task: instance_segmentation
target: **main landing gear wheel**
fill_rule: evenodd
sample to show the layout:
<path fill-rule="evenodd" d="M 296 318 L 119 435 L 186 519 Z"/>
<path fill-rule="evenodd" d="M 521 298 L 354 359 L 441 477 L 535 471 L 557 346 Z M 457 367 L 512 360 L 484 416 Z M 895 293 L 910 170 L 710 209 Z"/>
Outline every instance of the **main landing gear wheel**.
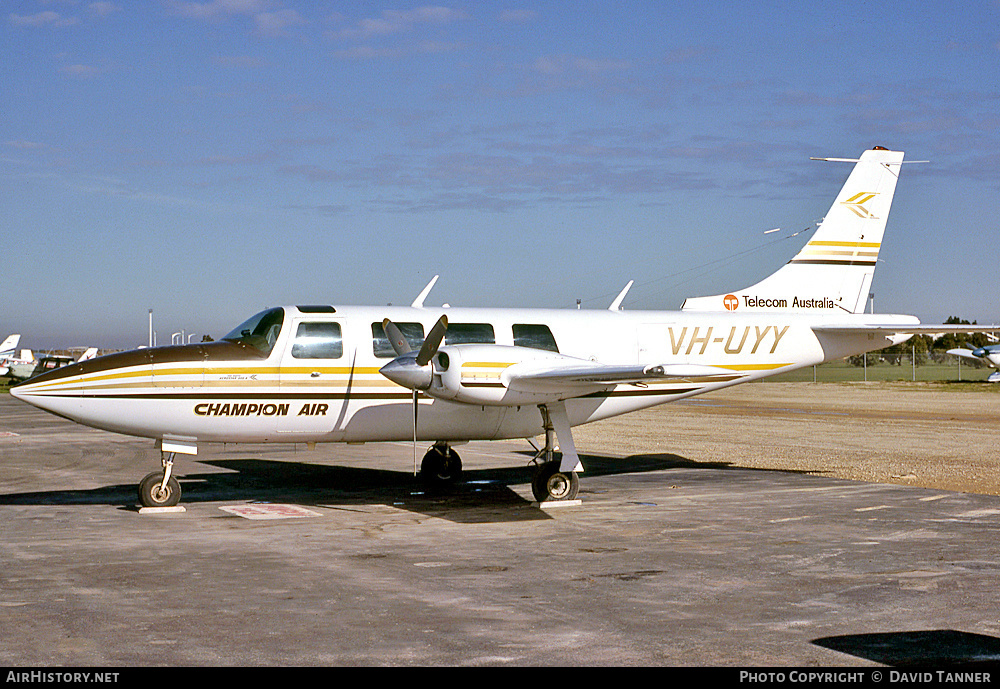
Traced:
<path fill-rule="evenodd" d="M 420 476 L 424 481 L 433 486 L 443 486 L 453 484 L 462 476 L 462 462 L 458 454 L 450 446 L 438 444 L 432 447 L 425 455 L 421 463 Z"/>
<path fill-rule="evenodd" d="M 163 471 L 149 473 L 139 484 L 139 500 L 141 505 L 145 507 L 174 507 L 180 502 L 181 490 L 178 481 L 172 476 L 168 478 L 165 488 L 163 484 Z"/>
<path fill-rule="evenodd" d="M 532 491 L 535 498 L 538 502 L 574 500 L 577 496 L 579 489 L 579 480 L 577 472 L 560 472 L 560 461 L 545 462 L 538 468 L 532 481 Z"/>

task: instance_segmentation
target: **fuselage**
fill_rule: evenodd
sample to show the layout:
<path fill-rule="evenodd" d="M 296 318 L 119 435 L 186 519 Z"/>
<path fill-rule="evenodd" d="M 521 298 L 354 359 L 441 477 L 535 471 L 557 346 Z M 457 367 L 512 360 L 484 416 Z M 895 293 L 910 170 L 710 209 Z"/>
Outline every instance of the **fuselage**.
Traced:
<path fill-rule="evenodd" d="M 413 393 L 389 380 L 378 371 L 396 356 L 383 331 L 383 318 L 396 323 L 416 348 L 442 312 L 449 322 L 445 345 L 486 343 L 516 348 L 548 349 L 573 358 L 607 364 L 696 364 L 715 367 L 725 375 L 687 378 L 646 384 L 610 385 L 565 401 L 570 423 L 574 426 L 890 345 L 894 342 L 862 333 L 833 335 L 813 332 L 812 326 L 827 322 L 845 323 L 863 315 L 826 313 L 816 312 L 760 313 L 533 309 L 374 307 L 357 306 L 283 307 L 263 312 L 219 342 L 136 350 L 97 358 L 43 374 L 11 389 L 13 395 L 40 408 L 87 425 L 119 433 L 193 445 L 204 442 L 360 442 L 413 440 Z M 452 441 L 530 437 L 542 433 L 542 418 L 535 404 L 470 404 L 420 396 L 417 435 L 421 440 Z M 505 361 L 463 361 L 461 385 L 499 385 Z M 912 324 L 916 318 L 879 316 Z"/>

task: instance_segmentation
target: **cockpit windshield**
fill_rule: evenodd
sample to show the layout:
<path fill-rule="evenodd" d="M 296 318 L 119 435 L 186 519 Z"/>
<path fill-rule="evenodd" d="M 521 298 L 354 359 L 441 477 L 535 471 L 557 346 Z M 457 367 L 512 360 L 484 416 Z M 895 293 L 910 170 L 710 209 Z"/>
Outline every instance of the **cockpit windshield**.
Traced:
<path fill-rule="evenodd" d="M 273 308 L 257 314 L 246 321 L 221 339 L 227 341 L 242 344 L 256 349 L 265 357 L 270 354 L 275 344 L 283 322 L 284 310 L 280 308 Z"/>

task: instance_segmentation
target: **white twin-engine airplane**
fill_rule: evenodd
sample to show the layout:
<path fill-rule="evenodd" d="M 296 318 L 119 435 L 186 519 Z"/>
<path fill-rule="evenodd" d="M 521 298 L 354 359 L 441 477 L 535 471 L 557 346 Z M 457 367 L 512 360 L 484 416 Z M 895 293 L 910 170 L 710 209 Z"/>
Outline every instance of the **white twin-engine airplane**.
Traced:
<path fill-rule="evenodd" d="M 217 342 L 147 349 L 109 355 L 43 374 L 11 389 L 14 397 L 87 426 L 157 440 L 163 468 L 150 474 L 140 483 L 140 503 L 146 506 L 172 506 L 180 499 L 180 486 L 172 472 L 174 453 L 196 454 L 199 443 L 429 441 L 435 443 L 422 460 L 421 474 L 434 481 L 455 480 L 462 464 L 452 445 L 473 440 L 545 437 L 531 488 L 538 501 L 574 499 L 583 468 L 573 442 L 571 427 L 800 368 L 890 346 L 918 332 L 959 331 L 958 327 L 924 326 L 913 316 L 865 315 L 864 310 L 904 153 L 878 148 L 863 153 L 813 239 L 787 264 L 754 286 L 720 295 L 688 299 L 680 312 L 621 311 L 621 295 L 608 310 L 433 308 L 423 304 L 433 280 L 410 307 L 340 306 L 290 306 L 262 311 Z"/>

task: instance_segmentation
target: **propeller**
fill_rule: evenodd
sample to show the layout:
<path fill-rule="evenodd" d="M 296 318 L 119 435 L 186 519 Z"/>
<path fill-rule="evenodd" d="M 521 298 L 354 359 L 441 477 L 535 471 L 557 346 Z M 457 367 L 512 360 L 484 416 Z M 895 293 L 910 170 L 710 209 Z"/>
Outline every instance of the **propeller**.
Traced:
<path fill-rule="evenodd" d="M 416 364 L 422 366 L 427 365 L 437 352 L 445 335 L 448 325 L 448 320 L 446 315 L 442 315 L 432 328 L 416 357 Z"/>
<path fill-rule="evenodd" d="M 383 327 L 390 342 L 397 354 L 395 358 L 380 369 L 380 373 L 397 384 L 415 391 L 428 389 L 432 382 L 433 371 L 430 362 L 438 350 L 447 330 L 448 323 L 446 314 L 442 316 L 431 329 L 418 352 L 414 353 L 399 330 L 397 326 L 387 319 L 383 320 Z"/>
<path fill-rule="evenodd" d="M 380 373 L 393 382 L 412 390 L 413 426 L 413 443 L 414 473 L 417 473 L 416 458 L 418 403 L 419 391 L 429 389 L 433 379 L 433 368 L 429 363 L 437 352 L 447 330 L 448 322 L 446 315 L 442 315 L 429 332 L 419 351 L 414 352 L 397 326 L 387 318 L 383 320 L 383 328 L 390 343 L 397 355 L 394 359 L 380 369 Z"/>

